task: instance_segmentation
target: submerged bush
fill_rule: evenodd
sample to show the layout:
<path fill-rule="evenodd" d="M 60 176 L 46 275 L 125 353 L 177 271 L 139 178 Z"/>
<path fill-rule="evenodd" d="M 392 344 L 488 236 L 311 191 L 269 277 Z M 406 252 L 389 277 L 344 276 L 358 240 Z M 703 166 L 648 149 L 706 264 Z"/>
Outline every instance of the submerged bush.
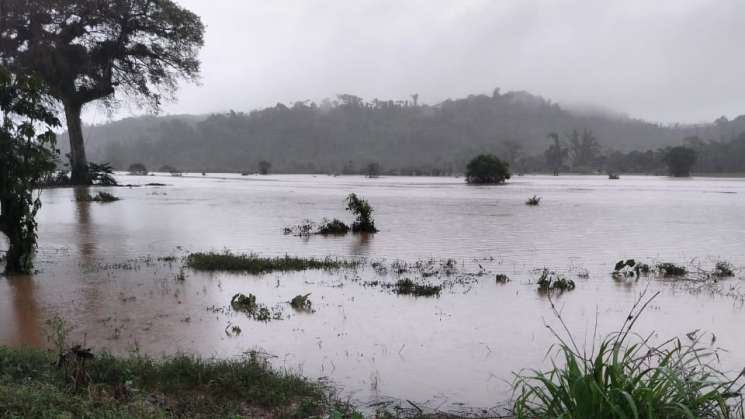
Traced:
<path fill-rule="evenodd" d="M 373 210 L 368 201 L 360 198 L 354 193 L 350 193 L 346 199 L 347 207 L 346 209 L 356 216 L 356 219 L 352 225 L 352 232 L 361 232 L 374 233 L 378 231 L 372 216 Z"/>
<path fill-rule="evenodd" d="M 394 288 L 394 293 L 401 295 L 428 296 L 438 296 L 441 291 L 441 287 L 427 284 L 418 284 L 410 279 L 406 278 L 396 281 Z"/>
<path fill-rule="evenodd" d="M 94 196 L 89 195 L 89 194 L 78 198 L 77 201 L 80 202 L 93 202 L 108 203 L 118 201 L 121 199 L 110 193 L 104 192 L 98 192 L 98 194 Z"/>
<path fill-rule="evenodd" d="M 715 268 L 713 274 L 713 275 L 717 277 L 730 277 L 734 276 L 734 268 L 731 263 L 724 261 L 719 261 L 715 264 Z"/>
<path fill-rule="evenodd" d="M 497 274 L 495 279 L 497 284 L 506 284 L 506 283 L 511 281 L 509 277 L 507 275 L 503 274 Z"/>
<path fill-rule="evenodd" d="M 503 183 L 511 177 L 508 163 L 504 162 L 492 154 L 480 154 L 469 162 L 466 168 L 466 182 L 470 184 L 499 184 Z"/>
<path fill-rule="evenodd" d="M 258 274 L 276 271 L 299 271 L 313 269 L 333 270 L 347 268 L 353 268 L 359 265 L 359 262 L 330 258 L 321 259 L 311 258 L 302 258 L 286 256 L 282 257 L 262 257 L 255 254 L 242 254 L 236 255 L 227 251 L 222 253 L 211 252 L 207 253 L 198 252 L 190 254 L 186 259 L 186 265 L 191 269 L 206 271 L 237 271 Z"/>
<path fill-rule="evenodd" d="M 628 277 L 634 277 L 638 278 L 642 275 L 648 275 L 651 271 L 651 267 L 647 264 L 638 262 L 634 259 L 630 259 L 626 260 L 621 260 L 616 263 L 614 267 L 613 275 L 615 278 Z"/>
<path fill-rule="evenodd" d="M 683 342 L 677 338 L 669 340 L 658 346 L 652 346 L 648 339 L 632 333 L 633 325 L 651 299 L 641 305 L 637 302 L 620 331 L 603 339 L 600 345 L 589 354 L 577 347 L 573 337 L 563 338 L 551 329 L 559 341 L 552 368 L 546 372 L 533 370 L 526 374 L 517 374 L 514 385 L 515 399 L 513 407 L 514 418 L 570 418 L 574 419 L 615 418 L 743 418 L 741 374 L 732 381 L 708 364 L 716 361 L 716 351 L 703 346 L 699 336 L 689 336 L 691 342 Z"/>
<path fill-rule="evenodd" d="M 546 292 L 557 291 L 561 292 L 573 290 L 576 286 L 574 281 L 566 279 L 564 276 L 551 272 L 547 269 L 543 269 L 541 275 L 537 281 L 539 292 Z"/>
<path fill-rule="evenodd" d="M 675 263 L 660 263 L 656 265 L 658 273 L 662 276 L 667 277 L 679 277 L 687 275 L 688 271 L 686 267 L 674 264 Z"/>
<path fill-rule="evenodd" d="M 312 294 L 308 293 L 309 294 L 295 296 L 290 302 L 290 306 L 294 309 L 300 311 L 312 311 L 312 303 L 308 297 Z"/>
<path fill-rule="evenodd" d="M 336 219 L 332 220 L 324 220 L 321 224 L 318 229 L 317 234 L 324 235 L 343 235 L 348 233 L 351 228 L 340 220 Z"/>
<path fill-rule="evenodd" d="M 541 199 L 542 198 L 535 195 L 534 196 L 530 198 L 526 201 L 526 205 L 531 206 L 538 206 L 540 203 Z"/>
<path fill-rule="evenodd" d="M 255 295 L 251 294 L 247 296 L 238 292 L 231 298 L 231 306 L 233 310 L 243 312 L 253 319 L 260 321 L 268 321 L 272 319 L 278 320 L 281 319 L 281 313 L 277 312 L 273 312 L 265 305 L 257 303 Z"/>

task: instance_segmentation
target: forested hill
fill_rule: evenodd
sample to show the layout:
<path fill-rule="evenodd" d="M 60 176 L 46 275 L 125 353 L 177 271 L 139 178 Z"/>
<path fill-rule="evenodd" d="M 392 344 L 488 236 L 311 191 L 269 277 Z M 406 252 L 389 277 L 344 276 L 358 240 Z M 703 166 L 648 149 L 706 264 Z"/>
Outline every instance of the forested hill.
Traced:
<path fill-rule="evenodd" d="M 496 89 L 493 95 L 475 95 L 434 105 L 417 104 L 415 97 L 404 101 L 366 101 L 353 95 L 339 95 L 335 101 L 326 100 L 321 103 L 299 102 L 289 106 L 282 104 L 245 114 L 233 112 L 203 116 L 138 117 L 85 128 L 86 144 L 91 161 L 112 163 L 115 168 L 122 169 L 135 162 L 141 162 L 152 169 L 167 165 L 190 171 L 232 171 L 255 170 L 259 161 L 268 160 L 274 172 L 354 172 L 374 161 L 379 163 L 384 171 L 397 170 L 431 173 L 461 171 L 466 161 L 479 152 L 491 152 L 513 161 L 522 156 L 541 155 L 548 145 L 547 133 L 552 132 L 564 133 L 573 130 L 591 130 L 604 150 L 647 150 L 681 143 L 685 136 L 697 135 L 704 140 L 728 141 L 745 131 L 745 115 L 729 122 L 724 118 L 707 125 L 664 126 L 626 117 L 572 112 L 544 99 L 525 92 L 509 92 L 501 95 Z M 61 137 L 60 142 L 64 152 L 67 140 Z"/>

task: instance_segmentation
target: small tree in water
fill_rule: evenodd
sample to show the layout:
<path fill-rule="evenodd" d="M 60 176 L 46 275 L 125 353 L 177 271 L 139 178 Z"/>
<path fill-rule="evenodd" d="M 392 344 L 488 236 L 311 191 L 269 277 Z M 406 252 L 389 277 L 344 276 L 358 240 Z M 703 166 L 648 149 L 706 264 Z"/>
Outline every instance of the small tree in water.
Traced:
<path fill-rule="evenodd" d="M 32 190 L 55 169 L 56 152 L 54 149 L 56 138 L 51 128 L 59 125 L 57 118 L 49 111 L 41 83 L 28 77 L 12 75 L 0 67 L 0 110 L 2 117 L 0 124 L 0 231 L 8 238 L 9 246 L 6 256 L 5 273 L 26 273 L 32 270 L 32 257 L 36 246 L 37 226 L 35 216 L 41 206 L 39 195 Z"/>
<path fill-rule="evenodd" d="M 469 162 L 466 169 L 466 182 L 472 184 L 499 184 L 504 182 L 511 177 L 508 163 L 502 161 L 492 154 L 483 154 L 476 157 Z"/>
<path fill-rule="evenodd" d="M 375 226 L 374 220 L 372 216 L 373 209 L 366 200 L 360 198 L 354 193 L 350 193 L 346 199 L 347 207 L 346 209 L 356 216 L 356 219 L 352 225 L 352 232 L 361 232 L 374 233 L 378 231 Z"/>
<path fill-rule="evenodd" d="M 262 175 L 268 175 L 271 169 L 271 163 L 265 160 L 263 160 L 258 163 L 259 169 L 259 173 Z"/>
<path fill-rule="evenodd" d="M 662 157 L 663 162 L 667 164 L 671 176 L 678 177 L 689 177 L 691 173 L 691 170 L 697 159 L 696 151 L 690 148 L 680 146 L 664 149 L 663 159 Z"/>

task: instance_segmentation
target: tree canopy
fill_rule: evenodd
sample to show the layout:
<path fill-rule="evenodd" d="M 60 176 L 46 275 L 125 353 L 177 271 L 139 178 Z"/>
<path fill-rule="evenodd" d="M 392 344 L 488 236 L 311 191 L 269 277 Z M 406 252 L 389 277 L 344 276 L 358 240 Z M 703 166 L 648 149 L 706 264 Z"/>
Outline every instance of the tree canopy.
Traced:
<path fill-rule="evenodd" d="M 696 151 L 690 148 L 682 146 L 677 146 L 665 150 L 662 160 L 667 164 L 671 176 L 678 177 L 689 177 L 697 158 Z"/>
<path fill-rule="evenodd" d="M 69 133 L 72 176 L 74 183 L 87 183 L 87 163 L 80 118 L 82 106 L 93 101 L 103 99 L 110 104 L 117 100 L 117 91 L 157 110 L 164 98 L 170 98 L 180 78 L 194 79 L 199 75 L 200 64 L 197 54 L 203 43 L 204 27 L 199 17 L 170 0 L 0 0 L 0 58 L 10 70 L 19 74 L 35 74 L 45 82 L 51 95 L 60 101 L 64 107 Z"/>
<path fill-rule="evenodd" d="M 503 183 L 511 177 L 508 163 L 502 161 L 492 154 L 481 154 L 470 161 L 466 168 L 466 182 L 473 184 L 498 184 Z"/>

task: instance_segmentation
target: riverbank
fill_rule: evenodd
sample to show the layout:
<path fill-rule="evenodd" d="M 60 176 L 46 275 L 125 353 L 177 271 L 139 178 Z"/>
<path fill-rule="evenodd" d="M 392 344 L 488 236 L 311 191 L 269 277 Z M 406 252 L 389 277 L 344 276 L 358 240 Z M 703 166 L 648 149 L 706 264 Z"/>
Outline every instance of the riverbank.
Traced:
<path fill-rule="evenodd" d="M 230 417 L 271 418 L 305 418 L 309 417 L 362 418 L 354 410 L 335 398 L 332 391 L 320 384 L 291 373 L 272 369 L 255 353 L 230 360 L 204 359 L 183 354 L 159 362 L 144 356 L 116 357 L 106 354 L 93 354 L 80 348 L 67 351 L 62 357 L 40 349 L 17 349 L 0 346 L 0 417 L 151 418 L 181 417 L 200 418 Z"/>

